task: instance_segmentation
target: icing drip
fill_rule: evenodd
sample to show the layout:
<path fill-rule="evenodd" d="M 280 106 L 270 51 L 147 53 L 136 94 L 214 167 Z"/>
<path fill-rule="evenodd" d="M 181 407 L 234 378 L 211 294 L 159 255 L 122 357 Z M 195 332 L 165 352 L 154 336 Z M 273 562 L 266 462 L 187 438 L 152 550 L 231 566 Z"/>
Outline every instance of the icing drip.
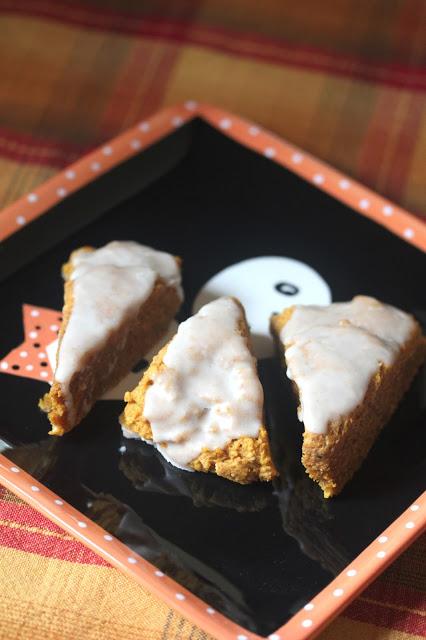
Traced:
<path fill-rule="evenodd" d="M 169 286 L 175 286 L 183 298 L 182 291 L 180 286 L 181 278 L 180 270 L 175 258 L 171 254 L 159 251 L 147 246 L 131 241 L 113 241 L 95 251 L 85 252 L 83 251 L 75 253 L 72 259 L 73 271 L 71 275 L 71 280 L 79 277 L 88 269 L 99 265 L 114 266 L 123 268 L 134 267 L 148 267 L 161 277 Z"/>
<path fill-rule="evenodd" d="M 299 419 L 304 422 L 305 430 L 316 433 L 326 433 L 329 422 L 349 413 L 362 402 L 371 379 L 377 371 L 381 363 L 388 366 L 393 363 L 401 347 L 409 337 L 415 326 L 414 320 L 406 313 L 366 296 L 357 296 L 349 303 L 335 303 L 325 307 L 315 306 L 296 306 L 290 318 L 281 331 L 280 338 L 284 345 L 288 377 L 297 384 L 300 400 Z"/>
<path fill-rule="evenodd" d="M 176 466 L 184 468 L 206 448 L 212 450 L 225 447 L 231 440 L 244 436 L 257 437 L 262 422 L 263 402 L 263 390 L 257 375 L 255 359 L 248 348 L 246 338 L 239 333 L 239 325 L 243 318 L 241 307 L 231 298 L 221 298 L 206 305 L 195 315 L 180 325 L 177 333 L 170 343 L 163 359 L 163 364 L 153 376 L 153 383 L 145 393 L 144 415 L 151 425 L 154 443 L 164 456 Z"/>

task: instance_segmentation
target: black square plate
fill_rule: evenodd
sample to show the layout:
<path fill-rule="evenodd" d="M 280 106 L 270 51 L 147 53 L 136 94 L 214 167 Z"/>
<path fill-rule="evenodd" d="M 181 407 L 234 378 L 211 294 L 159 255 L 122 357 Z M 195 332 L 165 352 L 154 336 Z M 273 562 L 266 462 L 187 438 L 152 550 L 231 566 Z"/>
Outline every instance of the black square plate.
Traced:
<path fill-rule="evenodd" d="M 336 499 L 324 500 L 318 487 L 310 481 L 299 464 L 302 430 L 296 418 L 295 403 L 277 359 L 269 357 L 259 361 L 274 456 L 283 475 L 276 483 L 240 486 L 213 476 L 178 471 L 163 460 L 151 446 L 122 438 L 117 419 L 124 405 L 117 401 L 100 401 L 78 428 L 63 438 L 47 437 L 48 423 L 36 405 L 46 388 L 45 383 L 8 375 L 0 375 L 1 433 L 6 456 L 214 608 L 249 631 L 264 635 L 271 634 L 325 587 L 423 492 L 426 474 L 425 377 L 421 372 L 358 473 Z M 100 246 L 114 239 L 130 239 L 182 256 L 185 302 L 178 320 L 189 317 L 196 294 L 212 276 L 232 264 L 258 256 L 284 256 L 308 264 L 329 284 L 333 301 L 349 300 L 358 293 L 370 295 L 414 314 L 421 322 L 426 320 L 423 252 L 280 165 L 234 141 L 197 117 L 178 129 L 89 183 L 3 243 L 0 328 L 2 356 L 22 341 L 21 310 L 23 302 L 60 310 L 62 303 L 61 267 L 72 250 L 83 245 Z M 275 280 L 255 283 L 254 295 L 263 296 L 262 288 L 275 287 L 284 279 L 278 272 Z M 292 288 L 281 287 L 282 307 L 292 303 Z M 298 289 L 303 283 L 291 282 Z"/>

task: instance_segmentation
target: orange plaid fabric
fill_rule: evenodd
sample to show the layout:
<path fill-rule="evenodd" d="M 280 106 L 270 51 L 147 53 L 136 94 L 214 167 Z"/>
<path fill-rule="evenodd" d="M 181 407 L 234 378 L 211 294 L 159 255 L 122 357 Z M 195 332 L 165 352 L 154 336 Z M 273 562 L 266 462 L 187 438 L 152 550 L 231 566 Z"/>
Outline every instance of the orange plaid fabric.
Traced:
<path fill-rule="evenodd" d="M 28 639 L 39 640 L 131 640 L 213 640 L 210 636 L 197 628 L 138 584 L 123 576 L 106 562 L 14 495 L 0 487 L 0 640 Z M 319 636 L 320 640 L 358 640 L 362 639 L 405 640 L 426 637 L 426 589 L 425 580 L 426 558 L 426 536 L 418 541 L 356 600 Z"/>
<path fill-rule="evenodd" d="M 424 161 L 426 142 L 426 75 L 424 30 L 426 7 L 424 0 L 377 1 L 359 4 L 341 0 L 291 2 L 247 0 L 184 0 L 174 3 L 170 0 L 79 0 L 0 0 L 0 206 L 6 205 L 27 192 L 92 147 L 112 137 L 162 107 L 190 98 L 215 104 L 256 121 L 418 214 L 425 210 Z M 0 639 L 84 639 L 208 640 L 208 636 L 146 591 L 123 576 L 20 500 L 0 487 Z M 391 640 L 426 637 L 426 541 L 423 537 L 321 634 L 321 640 L 372 638 Z"/>
<path fill-rule="evenodd" d="M 245 0 L 161 0 L 79 0 L 0 0 L 0 207 L 14 200 L 89 148 L 117 134 L 163 106 L 178 103 L 190 98 L 215 104 L 256 121 L 416 213 L 425 212 L 424 159 L 426 144 L 426 119 L 425 100 L 426 78 L 424 26 L 426 19 L 425 0 L 377 0 L 360 4 L 342 0 L 304 0 L 300 2 Z"/>

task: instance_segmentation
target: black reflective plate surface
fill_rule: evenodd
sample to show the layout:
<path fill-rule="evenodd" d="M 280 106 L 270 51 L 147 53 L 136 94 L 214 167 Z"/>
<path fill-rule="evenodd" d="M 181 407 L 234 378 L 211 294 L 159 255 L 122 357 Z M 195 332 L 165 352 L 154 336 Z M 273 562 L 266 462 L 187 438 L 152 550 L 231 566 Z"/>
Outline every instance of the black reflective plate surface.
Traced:
<path fill-rule="evenodd" d="M 322 588 L 422 492 L 426 475 L 425 376 L 421 372 L 362 467 L 340 496 L 327 502 L 300 467 L 301 427 L 295 416 L 295 403 L 277 360 L 270 358 L 259 361 L 274 455 L 283 477 L 273 485 L 240 486 L 215 477 L 180 471 L 170 466 L 148 445 L 122 439 L 117 420 L 123 403 L 103 400 L 74 432 L 62 438 L 47 437 L 48 423 L 36 406 L 45 384 L 6 375 L 0 375 L 1 434 L 7 456 L 150 561 L 233 620 L 263 635 L 273 632 Z M 61 266 L 73 249 L 85 244 L 100 246 L 113 239 L 133 239 L 183 256 L 186 300 L 179 319 L 189 316 L 195 293 L 213 275 L 229 265 L 254 256 L 281 255 L 301 260 L 317 270 L 330 285 L 334 300 L 346 300 L 361 292 L 403 308 L 425 321 L 425 298 L 421 278 L 424 268 L 424 254 L 271 161 L 245 149 L 202 122 L 196 120 L 151 149 L 152 184 L 147 185 L 141 174 L 141 157 L 133 158 L 75 195 L 38 222 L 34 222 L 3 251 L 25 253 L 28 264 L 4 280 L 0 287 L 1 310 L 0 319 L 1 351 L 2 356 L 22 340 L 21 311 L 22 302 L 59 309 L 62 304 Z M 50 235 L 45 222 L 63 212 L 61 230 L 52 231 L 47 248 L 33 240 Z M 33 260 L 35 243 L 43 253 Z M 72 220 L 72 210 L 79 212 L 77 226 Z M 292 302 L 283 292 L 282 307 Z M 86 212 L 86 227 L 81 212 Z"/>

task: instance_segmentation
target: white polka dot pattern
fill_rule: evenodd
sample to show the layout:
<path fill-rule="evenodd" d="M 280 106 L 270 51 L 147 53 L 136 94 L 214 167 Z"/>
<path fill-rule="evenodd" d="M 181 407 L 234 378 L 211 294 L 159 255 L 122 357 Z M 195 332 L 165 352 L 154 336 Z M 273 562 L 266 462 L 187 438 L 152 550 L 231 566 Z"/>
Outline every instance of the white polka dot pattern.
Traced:
<path fill-rule="evenodd" d="M 265 144 L 274 140 L 272 136 L 256 125 L 246 123 L 222 110 L 200 105 L 194 100 L 187 100 L 182 107 L 177 107 L 173 116 L 173 109 L 167 109 L 150 121 L 142 121 L 135 129 L 123 134 L 111 144 L 107 144 L 91 155 L 92 159 L 98 155 L 99 158 L 112 157 L 106 168 L 97 160 L 84 164 L 84 160 L 77 163 L 78 172 L 72 167 L 60 175 L 69 181 L 79 179 L 74 189 L 87 182 L 87 171 L 100 172 L 123 161 L 126 145 L 137 151 L 143 147 L 137 138 L 129 138 L 136 131 L 147 133 L 157 128 L 157 123 L 161 123 L 158 129 L 158 138 L 167 133 L 166 112 L 168 130 L 181 126 L 185 120 L 181 114 L 183 108 L 193 116 L 198 115 L 225 131 L 231 136 L 250 145 L 250 141 L 255 149 L 276 160 L 285 166 L 301 167 L 294 170 L 305 179 L 310 179 L 318 186 L 340 199 L 338 192 L 342 192 L 342 199 L 349 202 L 349 206 L 357 206 L 359 211 L 388 227 L 406 240 L 418 246 L 424 246 L 424 235 L 411 226 L 401 228 L 403 223 L 399 213 L 391 204 L 380 202 L 380 196 L 374 196 L 374 200 L 362 197 L 363 187 L 344 178 L 340 178 L 333 170 L 312 157 L 307 156 L 307 162 L 302 165 L 303 155 L 299 152 L 295 152 L 284 140 L 279 152 L 269 155 L 263 143 L 263 150 L 258 148 L 256 138 L 261 136 Z M 6 235 L 15 232 L 35 216 L 43 214 L 39 193 L 35 191 L 25 196 L 25 202 L 32 205 L 28 212 L 29 219 L 24 213 L 14 217 L 14 227 L 11 231 L 7 230 Z M 52 193 L 58 198 L 62 198 L 69 194 L 63 186 L 52 185 L 52 191 L 46 199 L 46 209 L 50 206 Z M 393 216 L 392 225 L 384 223 L 383 218 Z M 307 174 L 307 166 L 311 166 L 311 174 Z M 241 126 L 234 128 L 234 121 Z"/>
<path fill-rule="evenodd" d="M 275 157 L 276 153 L 275 149 L 272 147 L 268 147 L 264 149 L 264 154 L 266 157 L 271 159 Z"/>
<path fill-rule="evenodd" d="M 294 164 L 299 164 L 303 161 L 303 157 L 301 153 L 297 152 L 293 154 L 291 159 Z"/>
<path fill-rule="evenodd" d="M 174 116 L 176 117 L 172 118 L 172 125 L 175 127 L 180 127 L 183 123 L 183 118 L 179 116 Z"/>

